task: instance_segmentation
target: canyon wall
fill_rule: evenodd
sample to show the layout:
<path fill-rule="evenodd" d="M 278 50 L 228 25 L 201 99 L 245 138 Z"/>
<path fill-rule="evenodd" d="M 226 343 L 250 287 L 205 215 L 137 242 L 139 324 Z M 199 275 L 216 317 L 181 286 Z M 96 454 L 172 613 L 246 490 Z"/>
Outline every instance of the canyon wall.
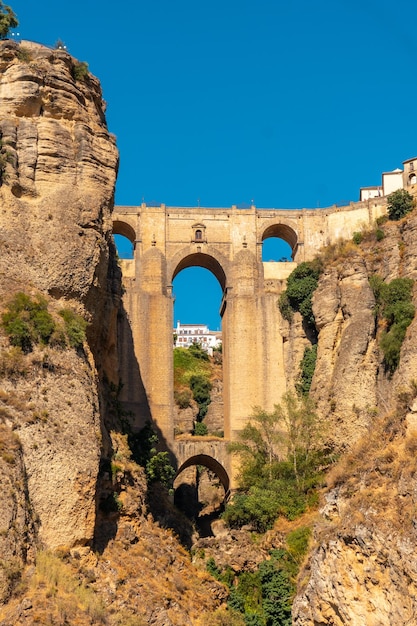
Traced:
<path fill-rule="evenodd" d="M 112 295 L 111 264 L 109 249 L 114 186 L 117 172 L 118 156 L 114 138 L 108 132 L 104 116 L 104 106 L 99 81 L 87 73 L 81 81 L 74 78 L 77 62 L 63 50 L 52 50 L 26 41 L 20 45 L 7 40 L 0 43 L 0 122 L 1 154 L 5 164 L 0 191 L 0 295 L 3 306 L 16 292 L 23 291 L 32 296 L 42 293 L 54 313 L 67 306 L 89 322 L 89 341 L 82 350 L 36 349 L 22 361 L 23 375 L 16 364 L 14 375 L 2 379 L 5 427 L 12 429 L 19 440 L 24 461 L 27 498 L 34 510 L 40 539 L 47 547 L 90 542 L 94 532 L 97 480 L 101 443 L 100 402 L 98 390 L 96 363 L 106 361 L 98 354 L 109 351 L 108 338 L 117 305 L 117 289 Z M 7 339 L 2 335 L 3 361 L 9 355 Z"/>
<path fill-rule="evenodd" d="M 373 232 L 368 233 L 359 247 L 349 243 L 324 253 L 324 269 L 313 299 L 313 307 L 318 329 L 318 355 L 311 391 L 326 427 L 329 439 L 342 454 L 341 459 L 327 476 L 322 505 L 317 519 L 310 556 L 301 571 L 298 591 L 293 608 L 293 623 L 298 626 L 358 624 L 373 626 L 384 624 L 413 624 L 417 613 L 417 564 L 415 553 L 417 538 L 417 463 L 416 458 L 417 424 L 416 418 L 417 318 L 408 326 L 397 369 L 391 373 L 385 366 L 379 344 L 384 325 L 375 314 L 375 298 L 369 282 L 370 275 L 377 274 L 387 282 L 399 277 L 417 279 L 416 233 L 417 217 L 414 211 L 399 222 L 388 222 L 383 225 L 384 238 L 377 241 Z M 416 292 L 413 288 L 413 304 L 417 304 Z"/>

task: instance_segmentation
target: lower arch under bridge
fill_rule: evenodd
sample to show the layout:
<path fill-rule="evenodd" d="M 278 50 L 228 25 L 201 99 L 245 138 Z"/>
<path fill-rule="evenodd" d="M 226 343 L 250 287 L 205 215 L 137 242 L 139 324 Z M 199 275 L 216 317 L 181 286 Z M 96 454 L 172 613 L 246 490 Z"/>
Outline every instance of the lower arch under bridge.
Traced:
<path fill-rule="evenodd" d="M 176 473 L 176 477 L 180 475 L 182 471 L 189 467 L 196 465 L 202 465 L 214 472 L 219 479 L 223 487 L 227 499 L 230 489 L 230 456 L 227 451 L 227 442 L 220 440 L 207 438 L 202 439 L 192 438 L 174 440 L 172 451 L 176 459 L 178 468 Z"/>
<path fill-rule="evenodd" d="M 299 262 L 312 259 L 321 247 L 352 236 L 354 232 L 368 225 L 385 212 L 386 198 L 376 198 L 344 207 L 311 210 L 239 209 L 233 207 L 226 209 L 189 208 L 158 206 L 116 207 L 113 216 L 114 234 L 120 234 L 130 239 L 134 248 L 134 259 L 121 262 L 123 277 L 123 315 L 119 319 L 118 348 L 121 379 L 124 385 L 120 398 L 134 416 L 134 427 L 140 429 L 149 418 L 156 425 L 163 446 L 175 456 L 179 470 L 200 460 L 218 474 L 227 491 L 236 485 L 235 470 L 226 449 L 226 443 L 237 439 L 256 405 L 270 411 L 279 402 L 287 387 L 287 374 L 285 370 L 287 337 L 277 304 L 279 295 L 285 287 L 287 277 Z M 173 311 L 172 281 L 181 270 L 193 266 L 205 267 L 215 275 L 224 291 L 222 299 L 224 442 L 184 442 L 175 438 L 174 410 L 172 336 L 174 324 Z M 284 263 L 262 263 L 262 241 L 271 236 L 283 238 L 291 247 L 293 261 Z"/>

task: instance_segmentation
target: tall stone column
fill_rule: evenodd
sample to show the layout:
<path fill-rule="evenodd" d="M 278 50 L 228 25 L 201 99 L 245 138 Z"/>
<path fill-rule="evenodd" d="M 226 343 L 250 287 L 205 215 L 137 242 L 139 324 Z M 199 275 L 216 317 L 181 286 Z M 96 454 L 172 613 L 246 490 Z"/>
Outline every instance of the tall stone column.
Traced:
<path fill-rule="evenodd" d="M 259 311 L 258 320 L 260 332 L 260 341 L 262 341 L 262 369 L 260 373 L 260 379 L 262 379 L 262 388 L 263 396 L 260 403 L 263 409 L 269 412 L 274 409 L 274 405 L 280 402 L 284 393 L 286 392 L 286 376 L 284 358 L 284 341 L 281 328 L 282 322 L 278 306 L 279 295 L 281 291 L 279 286 L 278 281 L 264 281 L 263 293 L 259 301 Z"/>
<path fill-rule="evenodd" d="M 152 247 L 138 259 L 136 270 L 137 290 L 137 303 L 135 320 L 131 320 L 134 337 L 135 350 L 142 380 L 153 423 L 158 428 L 161 444 L 168 448 L 173 440 L 174 431 L 173 422 L 173 364 L 172 345 L 173 341 L 172 332 L 172 299 L 170 289 L 167 288 L 166 263 L 163 253 L 157 247 Z"/>
<path fill-rule="evenodd" d="M 227 333 L 225 349 L 225 357 L 227 364 L 228 409 L 230 425 L 230 436 L 232 440 L 236 439 L 238 431 L 242 430 L 246 424 L 249 416 L 253 413 L 254 406 L 262 404 L 263 394 L 263 382 L 259 375 L 261 370 L 262 350 L 262 329 L 258 322 L 259 275 L 255 256 L 249 250 L 243 250 L 234 257 L 230 282 L 227 293 Z"/>

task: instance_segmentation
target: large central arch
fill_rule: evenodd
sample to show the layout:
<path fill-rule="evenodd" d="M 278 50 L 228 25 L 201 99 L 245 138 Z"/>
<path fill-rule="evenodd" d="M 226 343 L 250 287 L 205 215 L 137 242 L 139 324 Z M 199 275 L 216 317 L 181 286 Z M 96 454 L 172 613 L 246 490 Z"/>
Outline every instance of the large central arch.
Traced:
<path fill-rule="evenodd" d="M 222 291 L 222 296 L 219 308 L 219 313 L 222 320 L 222 330 L 223 394 L 222 392 L 223 401 L 222 430 L 226 433 L 230 433 L 230 423 L 226 390 L 228 383 L 228 353 L 227 316 L 225 295 L 227 287 L 227 279 L 225 265 L 227 268 L 227 262 L 216 250 L 195 251 L 192 246 L 183 249 L 175 255 L 169 267 L 169 277 L 172 271 L 172 281 L 183 270 L 193 267 L 203 268 L 207 270 L 217 279 Z"/>
<path fill-rule="evenodd" d="M 183 248 L 174 254 L 169 263 L 168 272 L 171 278 L 171 282 L 181 271 L 190 267 L 200 267 L 209 270 L 217 279 L 224 293 L 227 286 L 227 276 L 229 264 L 228 260 L 217 250 L 207 246 L 201 246 L 191 245 Z"/>

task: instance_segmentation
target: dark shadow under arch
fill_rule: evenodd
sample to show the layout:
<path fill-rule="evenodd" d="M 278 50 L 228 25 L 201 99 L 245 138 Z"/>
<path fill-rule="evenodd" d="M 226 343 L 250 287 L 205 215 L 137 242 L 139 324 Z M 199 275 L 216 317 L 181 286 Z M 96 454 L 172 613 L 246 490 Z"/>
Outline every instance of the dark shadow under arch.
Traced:
<path fill-rule="evenodd" d="M 219 479 L 223 487 L 226 495 L 228 494 L 230 485 L 230 480 L 227 472 L 221 463 L 212 457 L 208 455 L 203 454 L 199 454 L 191 457 L 181 465 L 176 474 L 175 478 L 178 477 L 181 472 L 187 468 L 196 465 L 202 465 L 206 467 L 215 473 Z"/>
<path fill-rule="evenodd" d="M 290 227 L 285 224 L 279 223 L 268 226 L 262 234 L 262 241 L 271 237 L 279 238 L 283 240 L 289 244 L 293 252 L 293 256 L 296 249 L 298 241 L 297 233 Z"/>
<path fill-rule="evenodd" d="M 224 269 L 217 259 L 215 259 L 212 255 L 200 252 L 192 253 L 185 256 L 178 262 L 173 272 L 172 280 L 176 277 L 178 273 L 185 269 L 192 267 L 201 267 L 208 270 L 216 277 L 220 284 L 223 291 L 224 292 L 226 288 L 226 275 Z"/>
<path fill-rule="evenodd" d="M 130 240 L 132 244 L 135 244 L 136 234 L 133 228 L 128 224 L 119 220 L 115 220 L 113 223 L 113 227 L 112 231 L 113 235 L 121 235 L 125 237 Z"/>

